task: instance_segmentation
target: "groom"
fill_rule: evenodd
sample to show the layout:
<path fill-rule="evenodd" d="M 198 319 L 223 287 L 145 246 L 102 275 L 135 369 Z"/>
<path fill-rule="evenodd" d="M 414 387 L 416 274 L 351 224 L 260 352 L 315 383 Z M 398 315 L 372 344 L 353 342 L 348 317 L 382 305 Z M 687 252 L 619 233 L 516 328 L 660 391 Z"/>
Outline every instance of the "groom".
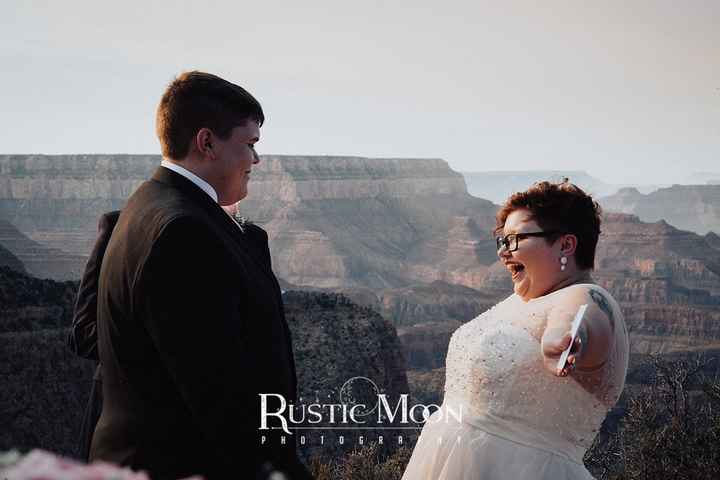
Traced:
<path fill-rule="evenodd" d="M 103 409 L 92 439 L 90 460 L 104 460 L 146 471 L 154 479 L 173 479 L 198 474 L 208 478 L 260 478 L 266 471 L 279 470 L 292 480 L 312 478 L 297 457 L 293 436 L 282 443 L 275 430 L 261 432 L 267 437 L 261 446 L 259 393 L 278 393 L 293 403 L 296 395 L 296 377 L 289 329 L 285 321 L 280 289 L 271 269 L 266 232 L 251 224 L 239 225 L 221 209 L 246 197 L 251 168 L 260 161 L 255 151 L 264 117 L 260 103 L 242 88 L 216 76 L 196 71 L 182 74 L 168 86 L 157 109 L 156 128 L 164 156 L 160 168 L 129 197 L 112 234 L 101 267 L 98 291 L 98 343 L 103 382 Z"/>

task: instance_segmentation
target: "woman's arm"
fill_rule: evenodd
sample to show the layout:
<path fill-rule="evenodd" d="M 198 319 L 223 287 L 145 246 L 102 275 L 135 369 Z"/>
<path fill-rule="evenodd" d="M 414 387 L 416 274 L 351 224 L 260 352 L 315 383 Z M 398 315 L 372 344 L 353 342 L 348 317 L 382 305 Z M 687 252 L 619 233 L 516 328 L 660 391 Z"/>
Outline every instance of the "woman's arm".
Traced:
<path fill-rule="evenodd" d="M 572 371 L 594 370 L 604 365 L 608 357 L 613 333 L 612 328 L 614 321 L 612 308 L 607 298 L 597 290 L 584 288 L 577 289 L 558 299 L 558 304 L 550 310 L 542 340 L 542 349 L 546 368 L 559 376 L 566 376 Z M 571 353 L 568 357 L 568 364 L 573 366 L 561 370 L 557 370 L 557 364 L 561 354 L 570 344 L 571 339 L 570 330 L 571 324 L 579 309 L 582 304 L 588 304 Z"/>

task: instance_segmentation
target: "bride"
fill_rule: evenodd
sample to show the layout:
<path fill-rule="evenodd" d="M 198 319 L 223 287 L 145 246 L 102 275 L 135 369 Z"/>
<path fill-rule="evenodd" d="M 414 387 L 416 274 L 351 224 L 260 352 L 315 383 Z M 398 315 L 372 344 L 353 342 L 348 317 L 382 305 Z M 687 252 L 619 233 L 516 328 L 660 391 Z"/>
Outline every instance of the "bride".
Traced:
<path fill-rule="evenodd" d="M 628 335 L 620 308 L 608 292 L 593 282 L 590 276 L 600 229 L 600 208 L 589 195 L 567 181 L 559 184 L 540 182 L 526 191 L 512 195 L 497 214 L 498 255 L 512 277 L 514 294 L 456 330 L 451 339 L 446 362 L 445 394 L 443 407 L 428 418 L 403 476 L 403 480 L 593 479 L 583 464 L 583 459 L 608 411 L 615 405 L 624 387 L 629 352 Z M 587 305 L 574 343 L 570 334 L 572 322 L 582 305 Z M 564 364 L 557 366 L 562 353 L 573 342 L 572 350 Z M 442 415 L 449 408 L 460 415 Z"/>

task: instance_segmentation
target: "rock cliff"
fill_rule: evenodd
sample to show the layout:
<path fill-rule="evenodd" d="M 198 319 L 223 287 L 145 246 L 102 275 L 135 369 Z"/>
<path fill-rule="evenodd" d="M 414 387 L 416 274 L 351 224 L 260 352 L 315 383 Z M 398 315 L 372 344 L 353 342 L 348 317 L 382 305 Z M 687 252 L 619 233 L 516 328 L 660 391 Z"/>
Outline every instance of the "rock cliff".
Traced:
<path fill-rule="evenodd" d="M 94 367 L 93 363 L 74 357 L 67 347 L 67 336 L 78 283 L 38 279 L 0 266 L 0 381 L 3 391 L 0 401 L 0 450 L 42 448 L 73 456 Z M 356 305 L 341 295 L 303 292 L 288 292 L 284 297 L 288 324 L 291 332 L 296 363 L 299 395 L 305 403 L 311 403 L 317 395 L 323 396 L 322 403 L 340 403 L 339 395 L 345 382 L 356 376 L 368 377 L 391 399 L 408 392 L 404 358 L 395 329 L 375 312 Z M 299 448 L 306 457 L 311 454 L 333 455 L 357 447 L 358 430 L 345 432 L 345 444 L 341 446 L 335 438 L 340 431 L 306 431 L 307 443 Z M 325 444 L 320 444 L 319 436 L 325 434 Z"/>
<path fill-rule="evenodd" d="M 678 229 L 662 221 L 651 223 L 643 222 L 634 215 L 607 213 L 603 219 L 593 278 L 610 292 L 622 307 L 630 333 L 633 351 L 641 354 L 714 349 L 720 342 L 720 251 L 715 247 L 717 236 L 711 233 L 704 236 Z M 424 286 L 422 296 L 429 298 L 435 312 L 443 311 L 444 315 L 437 314 L 434 321 L 425 314 L 423 302 L 407 290 L 397 297 L 400 308 L 395 310 L 397 319 L 402 319 L 398 333 L 406 353 L 409 369 L 428 369 L 442 367 L 450 336 L 459 323 L 467 321 L 478 315 L 475 311 L 458 308 L 467 305 L 467 300 L 456 294 L 451 296 L 432 291 L 432 286 Z M 479 303 L 494 304 L 512 293 L 512 283 L 506 269 L 498 262 L 487 268 L 485 276 L 473 287 L 484 294 L 475 296 L 482 312 L 486 308 Z M 405 318 L 414 318 L 421 321 L 414 322 Z"/>
<path fill-rule="evenodd" d="M 11 252 L 5 248 L 0 244 L 0 267 L 4 266 L 16 271 L 24 273 L 26 272 L 25 268 L 21 261 Z"/>
<path fill-rule="evenodd" d="M 489 308 L 495 303 L 495 298 L 489 294 L 471 288 L 439 281 L 435 281 L 430 284 L 383 290 L 379 292 L 379 305 L 377 309 L 387 318 L 392 320 L 396 327 L 402 327 L 431 322 L 448 321 L 464 322 L 475 317 L 480 313 Z"/>
<path fill-rule="evenodd" d="M 292 335 L 297 370 L 299 403 L 344 403 L 350 392 L 354 391 L 357 399 L 369 392 L 367 402 L 378 401 L 371 391 L 363 392 L 364 388 L 374 384 L 380 393 L 386 394 L 394 407 L 400 395 L 409 392 L 406 371 L 405 359 L 394 327 L 375 312 L 352 303 L 347 297 L 336 294 L 290 291 L 285 294 L 286 316 Z M 313 426 L 312 430 L 294 432 L 306 435 L 307 443 L 303 451 L 306 457 L 317 454 L 337 456 L 341 452 L 346 452 L 358 447 L 358 437 L 364 436 L 364 441 L 376 440 L 375 432 L 355 429 L 337 430 L 343 425 L 338 420 L 334 423 L 322 422 Z M 378 432 L 389 442 L 393 428 Z M 325 446 L 320 445 L 320 435 L 324 435 Z M 346 444 L 342 446 L 338 438 L 342 435 Z M 313 428 L 332 425 L 334 429 Z"/>
<path fill-rule="evenodd" d="M 351 286 L 378 288 L 402 286 L 438 280 L 454 283 L 472 283 L 482 276 L 487 264 L 492 263 L 493 248 L 490 233 L 495 206 L 489 202 L 468 196 L 462 177 L 440 160 L 400 160 L 324 157 L 267 156 L 254 172 L 249 197 L 240 204 L 241 213 L 261 224 L 270 234 L 274 268 L 280 276 L 293 284 L 337 288 Z"/>
<path fill-rule="evenodd" d="M 372 159 L 352 157 L 265 156 L 253 171 L 249 197 L 241 203 L 241 213 L 267 229 L 270 234 L 274 267 L 280 276 L 293 284 L 320 287 L 362 286 L 371 287 L 393 287 L 440 280 L 452 283 L 475 284 L 493 260 L 494 250 L 490 234 L 495 207 L 491 202 L 475 198 L 467 194 L 462 176 L 437 159 Z M 78 255 L 87 255 L 95 238 L 97 219 L 101 213 L 121 207 L 128 196 L 159 165 L 160 157 L 151 155 L 0 155 L 0 218 L 9 221 L 28 237 L 45 245 Z"/>
<path fill-rule="evenodd" d="M 462 176 L 452 171 L 444 161 L 435 159 L 372 159 L 353 157 L 264 156 L 252 175 L 249 197 L 240 204 L 241 213 L 265 228 L 269 234 L 274 269 L 289 285 L 347 291 L 356 300 L 373 308 L 398 325 L 408 326 L 438 318 L 440 323 L 470 320 L 481 308 L 510 294 L 513 288 L 505 269 L 498 263 L 491 234 L 497 205 L 468 195 Z M 673 337 L 651 336 L 657 349 L 702 345 L 715 340 L 715 331 L 709 328 L 705 342 L 685 319 L 695 318 L 696 312 L 714 311 L 720 291 L 720 237 L 711 232 L 702 237 L 661 222 L 649 223 L 631 215 L 607 214 L 598 250 L 596 278 L 626 307 L 629 322 L 635 322 L 639 332 L 670 332 Z M 23 262 L 29 272 L 45 277 L 55 258 L 67 258 L 67 252 L 87 253 L 94 239 L 98 214 L 121 206 L 128 194 L 156 168 L 160 157 L 119 155 L 37 156 L 0 156 L 0 217 L 15 223 L 22 232 L 38 243 L 25 251 L 6 243 L 18 234 L 0 234 L 0 243 Z M 690 200 L 700 198 L 709 206 L 714 186 L 674 187 L 646 196 L 628 189 L 617 194 L 629 198 L 649 198 L 687 190 Z M 677 206 L 666 210 L 692 218 L 691 201 L 678 200 Z M 84 262 L 78 256 L 74 267 L 59 278 L 78 278 Z M 63 251 L 35 253 L 43 244 Z M 465 286 L 483 294 L 469 294 Z M 460 287 L 449 292 L 449 283 Z M 661 304 L 669 309 L 652 309 Z"/>
<path fill-rule="evenodd" d="M 40 278 L 50 278 L 58 280 L 79 279 L 83 270 L 86 258 L 85 256 L 71 254 L 56 248 L 51 248 L 32 240 L 19 231 L 15 226 L 4 220 L 0 219 L 0 246 L 17 260 L 8 260 L 15 270 L 25 271 Z"/>
<path fill-rule="evenodd" d="M 663 221 L 652 223 L 643 222 L 637 216 L 608 213 L 603 223 L 601 241 L 598 246 L 596 271 L 593 275 L 599 283 L 609 290 L 622 306 L 632 336 L 634 351 L 639 353 L 672 351 L 712 347 L 720 342 L 720 252 L 711 245 L 713 239 L 675 228 Z"/>
<path fill-rule="evenodd" d="M 46 245 L 76 255 L 87 256 L 94 241 L 98 218 L 104 212 L 120 208 L 128 197 L 159 165 L 160 157 L 156 155 L 0 155 L 0 218 L 10 222 L 31 239 Z"/>
<path fill-rule="evenodd" d="M 678 228 L 695 232 L 702 235 L 712 231 L 720 234 L 720 185 L 708 185 L 675 185 L 655 191 L 645 195 L 632 188 L 622 189 L 615 194 L 600 199 L 600 203 L 606 210 L 637 215 L 642 221 L 655 222 L 662 219 Z"/>

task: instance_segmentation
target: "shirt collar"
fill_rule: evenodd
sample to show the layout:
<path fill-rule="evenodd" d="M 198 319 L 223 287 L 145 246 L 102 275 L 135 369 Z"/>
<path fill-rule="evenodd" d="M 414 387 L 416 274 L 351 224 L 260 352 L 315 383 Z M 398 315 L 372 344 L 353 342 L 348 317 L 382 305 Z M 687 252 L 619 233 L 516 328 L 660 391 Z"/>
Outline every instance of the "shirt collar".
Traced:
<path fill-rule="evenodd" d="M 218 201 L 218 196 L 214 188 L 210 184 L 187 169 L 177 164 L 164 159 L 160 162 L 162 166 L 179 174 L 191 181 L 212 198 L 216 204 Z"/>

